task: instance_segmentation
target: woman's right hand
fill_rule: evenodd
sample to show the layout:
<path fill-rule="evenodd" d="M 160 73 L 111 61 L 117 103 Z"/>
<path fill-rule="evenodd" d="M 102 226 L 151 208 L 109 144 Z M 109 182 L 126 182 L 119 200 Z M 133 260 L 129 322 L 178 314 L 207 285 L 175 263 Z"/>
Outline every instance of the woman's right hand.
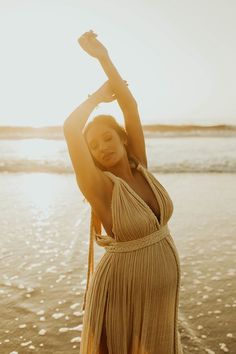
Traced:
<path fill-rule="evenodd" d="M 92 30 L 88 32 L 86 32 L 80 37 L 79 37 L 78 41 L 83 50 L 87 52 L 89 55 L 98 59 L 101 59 L 107 56 L 108 56 L 108 52 L 106 48 L 101 42 L 97 40 L 97 34 L 95 34 Z"/>

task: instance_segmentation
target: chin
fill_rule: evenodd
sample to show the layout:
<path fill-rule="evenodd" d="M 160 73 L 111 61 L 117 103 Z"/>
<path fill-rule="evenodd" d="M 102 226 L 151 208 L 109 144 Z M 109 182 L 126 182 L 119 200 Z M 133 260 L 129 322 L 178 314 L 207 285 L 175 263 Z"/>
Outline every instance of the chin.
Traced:
<path fill-rule="evenodd" d="M 106 170 L 110 171 L 111 170 L 117 165 L 117 161 L 111 161 L 111 162 L 104 164 L 103 163 L 103 168 Z"/>
<path fill-rule="evenodd" d="M 102 165 L 103 167 L 108 169 L 109 168 L 113 168 L 111 167 L 115 166 L 116 163 L 112 162 L 107 163 L 109 162 L 105 163 L 106 164 L 103 163 Z"/>
<path fill-rule="evenodd" d="M 118 163 L 119 159 L 118 160 L 116 155 L 115 157 L 113 153 L 112 155 L 109 159 L 105 160 L 101 160 L 97 161 L 102 168 L 105 169 L 109 169 L 113 167 Z"/>

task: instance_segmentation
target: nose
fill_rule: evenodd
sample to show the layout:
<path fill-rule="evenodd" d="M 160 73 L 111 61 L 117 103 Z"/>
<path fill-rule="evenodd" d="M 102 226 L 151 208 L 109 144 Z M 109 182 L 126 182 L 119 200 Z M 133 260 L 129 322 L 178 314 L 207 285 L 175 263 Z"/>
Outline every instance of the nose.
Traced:
<path fill-rule="evenodd" d="M 108 146 L 106 145 L 109 145 L 105 142 L 100 142 L 99 146 L 99 150 L 102 154 L 103 153 L 109 152 Z"/>
<path fill-rule="evenodd" d="M 105 144 L 101 144 L 103 145 L 100 145 L 99 152 L 99 154 L 102 159 L 107 155 L 108 155 L 112 152 L 111 149 L 109 149 Z"/>

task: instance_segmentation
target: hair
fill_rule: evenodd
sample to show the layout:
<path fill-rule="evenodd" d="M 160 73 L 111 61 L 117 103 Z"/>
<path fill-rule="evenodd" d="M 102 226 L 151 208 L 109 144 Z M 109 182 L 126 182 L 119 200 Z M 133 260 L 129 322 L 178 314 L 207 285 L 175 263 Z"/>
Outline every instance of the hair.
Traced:
<path fill-rule="evenodd" d="M 89 123 L 86 126 L 83 133 L 85 137 L 86 140 L 87 138 L 87 134 L 90 128 L 96 125 L 96 124 L 100 124 L 100 123 L 108 125 L 111 128 L 115 130 L 122 140 L 123 139 L 127 139 L 127 134 L 124 128 L 120 125 L 119 125 L 114 117 L 110 115 L 97 115 L 99 116 L 95 116 L 93 120 Z"/>
<path fill-rule="evenodd" d="M 121 140 L 126 141 L 128 137 L 125 129 L 119 124 L 118 123 L 114 117 L 110 115 L 97 115 L 99 116 L 95 116 L 91 122 L 87 124 L 83 132 L 84 137 L 87 144 L 87 135 L 90 128 L 100 124 L 105 124 L 111 128 L 114 129 L 121 139 Z M 96 166 L 100 168 L 102 170 L 104 170 L 103 166 L 94 159 L 94 158 L 91 153 L 92 157 Z M 130 156 L 127 145 L 125 143 L 124 146 L 129 160 Z"/>

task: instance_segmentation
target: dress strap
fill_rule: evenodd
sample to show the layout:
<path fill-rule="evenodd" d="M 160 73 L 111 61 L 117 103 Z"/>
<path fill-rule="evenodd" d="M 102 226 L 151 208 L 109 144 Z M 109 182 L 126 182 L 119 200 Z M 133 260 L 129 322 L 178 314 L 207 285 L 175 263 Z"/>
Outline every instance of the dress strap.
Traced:
<path fill-rule="evenodd" d="M 91 206 L 90 221 L 90 234 L 89 243 L 88 262 L 87 277 L 86 284 L 86 288 L 84 296 L 83 305 L 82 309 L 84 310 L 86 301 L 87 292 L 89 285 L 90 279 L 94 271 L 94 240 L 96 240 L 97 236 L 101 235 L 102 226 L 101 222 L 94 212 Z"/>
<path fill-rule="evenodd" d="M 109 176 L 111 180 L 115 183 L 117 182 L 117 176 L 112 173 L 108 171 L 103 171 L 103 173 Z"/>
<path fill-rule="evenodd" d="M 94 237 L 95 233 L 93 221 L 94 217 L 94 213 L 92 208 L 91 207 L 90 224 L 90 236 L 89 243 L 88 262 L 87 276 L 86 283 L 86 287 L 84 295 L 83 302 L 82 310 L 85 310 L 86 298 L 89 285 L 90 277 L 93 274 L 94 270 Z"/>

